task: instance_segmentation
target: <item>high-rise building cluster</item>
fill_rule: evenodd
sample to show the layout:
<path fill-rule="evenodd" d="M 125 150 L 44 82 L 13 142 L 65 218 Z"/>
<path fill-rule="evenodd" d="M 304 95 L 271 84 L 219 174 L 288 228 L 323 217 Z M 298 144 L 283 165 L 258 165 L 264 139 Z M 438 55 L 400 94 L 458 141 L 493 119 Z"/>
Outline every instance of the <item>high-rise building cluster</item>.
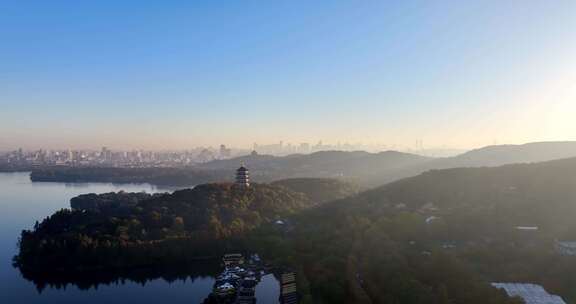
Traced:
<path fill-rule="evenodd" d="M 305 142 L 296 144 L 281 142 L 273 144 L 260 144 L 254 143 L 252 149 L 260 154 L 280 155 L 299 154 L 307 154 L 322 151 L 336 150 L 339 151 L 380 151 L 389 149 L 394 147 L 374 144 L 367 144 L 357 143 L 353 144 L 347 143 L 326 144 L 320 141 L 314 144 Z"/>
<path fill-rule="evenodd" d="M 25 151 L 21 149 L 0 154 L 0 164 L 6 164 L 14 166 L 40 166 L 44 165 L 67 166 L 96 166 L 119 167 L 161 167 L 184 166 L 210 161 L 216 159 L 221 159 L 230 158 L 234 156 L 231 149 L 222 146 L 218 152 L 208 148 L 202 148 L 185 151 L 147 151 L 143 150 L 121 151 L 117 151 L 104 147 L 100 150 L 39 150 Z"/>

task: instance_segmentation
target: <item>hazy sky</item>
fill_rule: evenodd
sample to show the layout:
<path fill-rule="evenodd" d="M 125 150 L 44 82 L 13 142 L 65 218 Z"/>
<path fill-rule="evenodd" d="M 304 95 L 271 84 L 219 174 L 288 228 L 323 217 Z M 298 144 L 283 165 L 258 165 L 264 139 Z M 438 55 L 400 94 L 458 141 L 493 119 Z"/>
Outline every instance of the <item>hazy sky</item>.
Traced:
<path fill-rule="evenodd" d="M 0 148 L 33 147 L 183 148 L 224 143 L 247 147 L 254 142 L 367 142 L 410 145 L 420 138 L 426 146 L 476 147 L 493 143 L 515 143 L 546 140 L 576 140 L 576 1 L 485 0 L 479 1 L 388 1 L 380 0 L 198 1 L 38 0 L 16 1 L 0 0 Z"/>

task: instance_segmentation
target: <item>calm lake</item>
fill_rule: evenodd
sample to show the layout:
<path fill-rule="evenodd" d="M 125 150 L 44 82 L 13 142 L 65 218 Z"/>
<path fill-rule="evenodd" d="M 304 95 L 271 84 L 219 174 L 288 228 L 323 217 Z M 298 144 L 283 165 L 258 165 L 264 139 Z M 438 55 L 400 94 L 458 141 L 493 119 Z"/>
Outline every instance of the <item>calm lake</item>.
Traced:
<path fill-rule="evenodd" d="M 74 184 L 54 183 L 31 183 L 28 173 L 0 173 L 0 303 L 104 303 L 108 304 L 119 303 L 161 303 L 162 301 L 172 303 L 201 303 L 211 291 L 218 269 L 218 265 L 199 265 L 197 269 L 157 270 L 141 270 L 136 273 L 108 273 L 78 278 L 69 278 L 61 279 L 46 273 L 43 279 L 30 280 L 23 277 L 19 270 L 12 266 L 12 257 L 17 253 L 17 241 L 21 230 L 31 228 L 36 220 L 40 221 L 59 209 L 69 208 L 69 201 L 72 197 L 86 193 L 101 193 L 121 191 L 132 192 L 165 192 L 169 191 L 145 184 L 118 185 L 91 183 Z M 279 285 L 273 275 L 266 275 L 256 289 L 257 300 L 259 304 L 278 303 Z"/>

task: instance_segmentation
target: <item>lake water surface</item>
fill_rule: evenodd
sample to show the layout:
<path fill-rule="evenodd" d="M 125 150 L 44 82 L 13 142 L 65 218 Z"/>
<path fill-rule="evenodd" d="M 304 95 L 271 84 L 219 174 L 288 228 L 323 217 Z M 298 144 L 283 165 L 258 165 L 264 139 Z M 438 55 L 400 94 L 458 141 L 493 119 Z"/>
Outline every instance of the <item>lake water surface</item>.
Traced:
<path fill-rule="evenodd" d="M 32 228 L 36 220 L 40 221 L 54 212 L 63 208 L 69 208 L 69 200 L 75 196 L 87 193 L 103 193 L 122 190 L 128 192 L 167 192 L 147 184 L 138 184 L 120 185 L 93 183 L 72 184 L 56 183 L 31 183 L 28 173 L 0 173 L 0 303 L 84 303 L 88 304 L 141 303 L 201 303 L 211 291 L 216 272 L 210 271 L 215 267 L 200 267 L 203 271 L 188 271 L 181 269 L 175 272 L 158 270 L 120 275 L 111 274 L 85 278 L 77 282 L 66 280 L 61 284 L 41 284 L 25 279 L 17 268 L 12 267 L 12 258 L 17 252 L 17 241 L 21 230 Z M 279 286 L 273 275 L 266 275 L 257 287 L 256 291 L 259 304 L 278 303 Z M 49 279 L 52 274 L 45 274 Z"/>

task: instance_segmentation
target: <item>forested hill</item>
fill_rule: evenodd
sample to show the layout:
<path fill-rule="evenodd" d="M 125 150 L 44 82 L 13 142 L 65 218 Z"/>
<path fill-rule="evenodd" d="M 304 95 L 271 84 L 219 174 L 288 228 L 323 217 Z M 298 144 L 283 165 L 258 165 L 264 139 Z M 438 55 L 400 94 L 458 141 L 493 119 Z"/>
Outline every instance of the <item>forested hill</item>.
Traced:
<path fill-rule="evenodd" d="M 494 218 L 505 220 L 511 225 L 541 226 L 556 233 L 575 231 L 576 225 L 573 219 L 576 215 L 576 158 L 572 158 L 538 163 L 506 165 L 498 167 L 462 168 L 429 171 L 418 176 L 398 181 L 366 192 L 358 196 L 357 200 L 373 206 L 391 206 L 401 204 L 413 210 L 429 205 L 433 205 L 441 210 L 483 210 L 487 212 L 493 212 Z"/>
<path fill-rule="evenodd" d="M 55 268 L 123 267 L 185 261 L 206 255 L 215 255 L 230 239 L 239 238 L 262 224 L 285 218 L 299 211 L 319 205 L 326 201 L 316 199 L 332 197 L 340 198 L 352 194 L 345 189 L 339 190 L 340 186 L 351 187 L 338 182 L 311 179 L 305 182 L 315 191 L 308 196 L 308 189 L 301 188 L 294 192 L 289 186 L 265 184 L 254 184 L 247 188 L 242 188 L 229 183 L 202 184 L 191 189 L 179 190 L 171 194 L 115 193 L 82 195 L 71 200 L 72 210 L 61 210 L 34 226 L 34 231 L 22 231 L 19 254 L 17 260 L 22 267 Z M 318 189 L 333 192 L 333 194 L 321 194 Z M 279 182 L 287 185 L 291 182 Z"/>
<path fill-rule="evenodd" d="M 512 165 L 490 168 L 471 168 L 436 170 L 402 180 L 303 212 L 294 221 L 296 228 L 287 244 L 276 247 L 273 242 L 266 246 L 272 256 L 290 256 L 292 260 L 286 262 L 300 269 L 301 277 L 306 278 L 309 293 L 304 292 L 307 303 L 353 303 L 369 299 L 373 303 L 510 303 L 516 300 L 505 298 L 488 284 L 495 281 L 536 283 L 544 285 L 547 290 L 561 295 L 570 303 L 576 302 L 576 291 L 573 284 L 576 280 L 576 258 L 561 256 L 554 251 L 555 240 L 576 240 L 576 158 L 541 163 Z M 538 227 L 535 230 L 518 230 L 518 226 Z"/>
<path fill-rule="evenodd" d="M 314 202 L 319 203 L 324 203 L 351 196 L 358 193 L 361 189 L 359 186 L 353 183 L 336 179 L 322 178 L 296 178 L 292 179 L 288 179 L 276 181 L 271 183 L 272 185 L 285 187 L 293 191 L 303 193 Z"/>

